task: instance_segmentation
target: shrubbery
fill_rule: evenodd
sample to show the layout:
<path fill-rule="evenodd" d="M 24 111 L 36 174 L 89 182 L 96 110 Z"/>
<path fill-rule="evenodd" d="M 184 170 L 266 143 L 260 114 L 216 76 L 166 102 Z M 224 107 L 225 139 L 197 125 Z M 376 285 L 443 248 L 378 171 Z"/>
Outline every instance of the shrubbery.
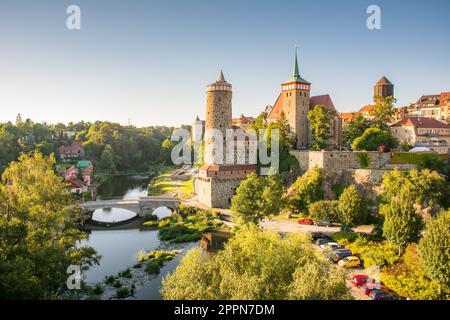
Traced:
<path fill-rule="evenodd" d="M 155 259 L 152 259 L 148 261 L 145 268 L 145 271 L 150 274 L 156 274 L 160 272 L 161 265 L 159 261 Z"/>
<path fill-rule="evenodd" d="M 119 288 L 116 290 L 116 294 L 117 298 L 124 298 L 130 295 L 130 290 L 128 288 L 124 287 L 123 288 Z"/>
<path fill-rule="evenodd" d="M 309 213 L 311 218 L 318 221 L 321 220 L 328 220 L 334 222 L 339 222 L 339 202 L 334 200 L 328 201 L 322 200 L 311 204 L 308 207 Z"/>

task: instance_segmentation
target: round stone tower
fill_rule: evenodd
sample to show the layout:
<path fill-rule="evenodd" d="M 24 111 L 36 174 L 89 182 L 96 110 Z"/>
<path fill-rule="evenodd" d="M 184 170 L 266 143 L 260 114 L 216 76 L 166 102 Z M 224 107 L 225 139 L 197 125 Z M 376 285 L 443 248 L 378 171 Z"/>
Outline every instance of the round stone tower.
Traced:
<path fill-rule="evenodd" d="M 205 127 L 205 164 L 224 164 L 226 152 L 225 148 L 226 130 L 232 128 L 232 85 L 226 81 L 222 71 L 217 82 L 212 83 L 207 86 L 206 116 Z M 211 129 L 219 130 L 223 139 L 222 143 L 224 156 L 223 161 L 218 161 L 216 154 L 217 148 L 213 147 L 215 140 L 211 134 Z"/>
<path fill-rule="evenodd" d="M 208 85 L 207 88 L 206 117 L 205 129 L 215 128 L 223 132 L 225 138 L 225 130 L 232 128 L 232 85 L 227 82 L 224 77 L 223 72 L 221 72 L 219 79 L 215 82 Z"/>

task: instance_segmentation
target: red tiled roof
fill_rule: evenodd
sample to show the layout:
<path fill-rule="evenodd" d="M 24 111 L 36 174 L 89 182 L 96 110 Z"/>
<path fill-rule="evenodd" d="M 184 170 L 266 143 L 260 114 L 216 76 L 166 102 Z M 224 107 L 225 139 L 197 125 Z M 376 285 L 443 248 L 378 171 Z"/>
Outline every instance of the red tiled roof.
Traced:
<path fill-rule="evenodd" d="M 354 113 L 353 112 L 350 112 L 346 113 L 341 113 L 339 114 L 342 119 L 352 119 L 354 117 Z"/>
<path fill-rule="evenodd" d="M 233 171 L 244 170 L 248 171 L 252 171 L 256 170 L 256 165 L 252 164 L 239 164 L 237 165 L 203 165 L 200 170 L 206 171 L 209 172 L 216 172 Z"/>
<path fill-rule="evenodd" d="M 315 96 L 311 97 L 310 100 L 310 109 L 314 108 L 315 106 L 319 104 L 324 106 L 329 112 L 336 112 L 334 105 L 329 94 L 324 94 L 326 95 Z"/>
<path fill-rule="evenodd" d="M 450 101 L 450 92 L 442 92 L 440 95 L 440 103 L 442 104 L 448 102 L 446 101 Z"/>
<path fill-rule="evenodd" d="M 450 128 L 450 125 L 440 121 L 433 118 L 423 117 L 407 117 L 397 122 L 392 125 L 393 127 L 408 126 L 412 126 L 416 128 Z"/>
<path fill-rule="evenodd" d="M 376 105 L 365 105 L 365 106 L 358 110 L 357 112 L 359 113 L 363 113 L 373 111 L 371 110 L 375 109 Z"/>
<path fill-rule="evenodd" d="M 278 119 L 280 116 L 283 110 L 282 109 L 282 94 L 280 93 L 272 109 L 267 118 L 270 119 Z"/>

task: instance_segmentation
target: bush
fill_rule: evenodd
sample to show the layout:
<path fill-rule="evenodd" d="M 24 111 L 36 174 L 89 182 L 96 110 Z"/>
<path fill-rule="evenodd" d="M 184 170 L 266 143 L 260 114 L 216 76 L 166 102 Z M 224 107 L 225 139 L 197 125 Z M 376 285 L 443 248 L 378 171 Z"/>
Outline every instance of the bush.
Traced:
<path fill-rule="evenodd" d="M 150 259 L 146 265 L 145 270 L 145 271 L 150 274 L 156 274 L 160 272 L 160 268 L 161 266 L 157 259 L 151 259 L 151 261 Z"/>
<path fill-rule="evenodd" d="M 164 241 L 173 241 L 178 238 L 185 235 L 194 235 L 196 236 L 192 236 L 198 240 L 200 238 L 200 234 L 197 233 L 196 230 L 193 230 L 183 225 L 177 224 L 176 225 L 168 226 L 161 228 L 159 234 L 160 239 Z"/>
<path fill-rule="evenodd" d="M 124 298 L 130 295 L 130 290 L 128 288 L 122 287 L 124 288 L 119 288 L 116 290 L 116 294 L 117 298 Z"/>
<path fill-rule="evenodd" d="M 118 288 L 122 287 L 122 283 L 118 280 L 117 280 L 113 283 L 113 287 Z"/>
<path fill-rule="evenodd" d="M 359 163 L 362 169 L 363 168 L 367 168 L 369 164 L 369 157 L 367 153 L 363 153 L 359 152 L 357 153 L 356 154 L 356 158 Z"/>
<path fill-rule="evenodd" d="M 126 270 L 119 273 L 119 277 L 128 278 L 132 278 L 132 274 L 130 269 L 126 269 Z"/>
<path fill-rule="evenodd" d="M 342 245 L 347 245 L 354 242 L 358 237 L 364 236 L 364 234 L 353 232 L 337 232 L 332 235 L 333 240 Z"/>
<path fill-rule="evenodd" d="M 311 218 L 315 220 L 329 220 L 335 222 L 339 222 L 339 202 L 334 200 L 331 201 L 323 200 L 322 201 L 318 201 L 309 205 L 308 207 L 309 213 Z"/>
<path fill-rule="evenodd" d="M 156 221 L 158 220 L 158 216 L 154 214 L 147 214 L 144 216 L 144 220 L 147 222 L 152 221 Z"/>
<path fill-rule="evenodd" d="M 116 277 L 111 275 L 111 276 L 106 277 L 105 283 L 108 284 L 112 285 L 116 280 Z"/>
<path fill-rule="evenodd" d="M 103 293 L 104 291 L 101 285 L 102 284 L 96 284 L 96 285 L 92 290 L 92 294 L 95 295 L 99 295 Z"/>
<path fill-rule="evenodd" d="M 353 226 L 365 223 L 367 216 L 367 206 L 362 196 L 360 196 L 355 185 L 351 185 L 344 190 L 339 199 L 339 205 L 340 221 L 346 226 Z"/>
<path fill-rule="evenodd" d="M 159 226 L 159 222 L 157 221 L 147 221 L 143 223 L 143 226 L 147 228 L 158 228 Z"/>
<path fill-rule="evenodd" d="M 138 269 L 142 267 L 142 264 L 141 263 L 137 263 L 134 265 L 133 266 L 134 269 Z"/>
<path fill-rule="evenodd" d="M 173 251 L 159 250 L 153 250 L 147 253 L 141 251 L 138 255 L 138 260 L 141 262 L 153 259 L 155 259 L 162 264 L 163 262 L 172 260 L 177 254 L 178 252 L 174 250 Z"/>

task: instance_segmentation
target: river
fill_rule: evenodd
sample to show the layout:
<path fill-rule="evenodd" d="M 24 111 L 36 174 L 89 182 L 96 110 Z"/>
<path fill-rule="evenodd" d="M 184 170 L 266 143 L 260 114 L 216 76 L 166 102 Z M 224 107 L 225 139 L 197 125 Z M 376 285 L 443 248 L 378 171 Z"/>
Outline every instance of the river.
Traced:
<path fill-rule="evenodd" d="M 115 230 L 93 230 L 89 232 L 88 238 L 80 242 L 78 246 L 89 246 L 94 248 L 101 257 L 100 265 L 92 267 L 82 275 L 87 284 L 93 285 L 104 280 L 106 276 L 114 275 L 134 265 L 137 261 L 137 255 L 142 250 L 149 251 L 157 248 L 161 245 L 158 236 L 158 231 L 154 230 L 145 230 L 134 228 L 133 229 Z M 146 186 L 151 178 L 144 178 L 120 176 L 114 178 L 99 188 L 99 197 L 104 199 L 109 198 L 135 199 L 147 195 L 147 190 Z M 159 275 L 153 279 L 145 283 L 143 287 L 137 290 L 134 296 L 135 299 L 161 299 L 159 291 L 161 285 L 162 277 L 168 273 L 173 272 L 188 249 L 199 245 L 196 243 L 192 243 L 171 261 L 167 262 L 161 270 Z M 115 214 L 119 215 L 123 214 L 123 209 L 111 208 L 98 209 L 94 214 L 100 220 L 108 221 L 114 218 Z M 155 210 L 153 213 L 158 215 L 158 218 L 162 218 L 170 214 L 172 210 L 162 207 Z"/>

